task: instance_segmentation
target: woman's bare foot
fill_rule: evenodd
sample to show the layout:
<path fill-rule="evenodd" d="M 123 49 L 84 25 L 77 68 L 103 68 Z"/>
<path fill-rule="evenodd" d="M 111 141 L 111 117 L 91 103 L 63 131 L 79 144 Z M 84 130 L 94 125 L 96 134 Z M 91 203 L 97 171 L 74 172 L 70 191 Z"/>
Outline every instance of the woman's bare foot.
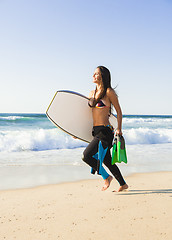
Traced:
<path fill-rule="evenodd" d="M 120 187 L 118 190 L 118 192 L 123 191 L 127 189 L 128 189 L 128 185 L 126 184 L 125 184 L 121 186 Z"/>
<path fill-rule="evenodd" d="M 109 175 L 109 176 L 106 180 L 105 178 L 105 183 L 102 189 L 102 191 L 104 191 L 109 187 L 111 182 L 113 179 L 113 177 Z"/>

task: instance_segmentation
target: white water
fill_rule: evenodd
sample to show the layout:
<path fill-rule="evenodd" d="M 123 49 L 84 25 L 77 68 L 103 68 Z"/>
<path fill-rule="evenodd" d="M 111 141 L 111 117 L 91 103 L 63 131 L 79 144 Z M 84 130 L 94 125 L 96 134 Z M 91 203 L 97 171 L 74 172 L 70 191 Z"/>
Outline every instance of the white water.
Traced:
<path fill-rule="evenodd" d="M 85 147 L 87 144 L 79 140 L 74 139 L 70 136 L 60 131 L 55 128 L 51 129 L 32 129 L 12 130 L 8 131 L 8 130 L 0 132 L 0 152 L 6 152 L 35 151 L 39 151 L 59 149 L 71 149 L 76 148 Z M 130 145 L 143 144 L 157 144 L 172 143 L 172 129 L 166 129 L 160 128 L 162 129 L 138 128 L 133 128 L 129 129 L 125 129 L 123 132 L 126 142 L 126 144 Z"/>

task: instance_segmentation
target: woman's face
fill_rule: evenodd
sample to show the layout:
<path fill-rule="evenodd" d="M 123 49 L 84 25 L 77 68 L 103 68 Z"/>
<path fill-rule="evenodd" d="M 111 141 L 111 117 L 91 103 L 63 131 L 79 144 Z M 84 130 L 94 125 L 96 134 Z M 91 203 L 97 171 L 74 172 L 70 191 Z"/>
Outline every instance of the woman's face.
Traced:
<path fill-rule="evenodd" d="M 99 68 L 96 68 L 96 69 L 93 75 L 93 83 L 99 84 L 102 80 L 101 72 Z"/>

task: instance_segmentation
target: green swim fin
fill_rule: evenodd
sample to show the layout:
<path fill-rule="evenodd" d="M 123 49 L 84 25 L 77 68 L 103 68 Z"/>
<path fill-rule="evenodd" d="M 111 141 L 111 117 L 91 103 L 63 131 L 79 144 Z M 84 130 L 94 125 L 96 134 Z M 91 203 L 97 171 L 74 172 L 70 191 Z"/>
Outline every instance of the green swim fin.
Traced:
<path fill-rule="evenodd" d="M 115 137 L 113 145 L 112 154 L 112 160 L 111 164 L 114 165 L 117 161 L 118 163 L 117 154 L 117 137 Z"/>
<path fill-rule="evenodd" d="M 127 164 L 127 158 L 125 145 L 125 141 L 123 137 L 124 136 L 119 136 L 119 135 L 115 137 L 112 153 L 112 165 L 116 163 L 116 162 L 120 163 L 123 162 Z"/>

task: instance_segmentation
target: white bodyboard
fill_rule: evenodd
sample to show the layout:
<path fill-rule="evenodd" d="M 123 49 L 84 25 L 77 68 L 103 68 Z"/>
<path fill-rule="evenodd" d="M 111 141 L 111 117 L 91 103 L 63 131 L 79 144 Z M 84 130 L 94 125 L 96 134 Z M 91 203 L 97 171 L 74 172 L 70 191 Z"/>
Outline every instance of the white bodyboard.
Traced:
<path fill-rule="evenodd" d="M 46 114 L 51 121 L 58 127 L 65 132 L 81 140 L 89 143 L 93 139 L 92 134 L 93 121 L 92 118 L 92 110 L 88 105 L 88 98 L 78 93 L 70 91 L 57 91 L 46 112 Z M 110 123 L 114 128 L 115 130 L 117 127 L 117 121 L 116 117 L 112 114 L 111 113 L 110 119 Z"/>

